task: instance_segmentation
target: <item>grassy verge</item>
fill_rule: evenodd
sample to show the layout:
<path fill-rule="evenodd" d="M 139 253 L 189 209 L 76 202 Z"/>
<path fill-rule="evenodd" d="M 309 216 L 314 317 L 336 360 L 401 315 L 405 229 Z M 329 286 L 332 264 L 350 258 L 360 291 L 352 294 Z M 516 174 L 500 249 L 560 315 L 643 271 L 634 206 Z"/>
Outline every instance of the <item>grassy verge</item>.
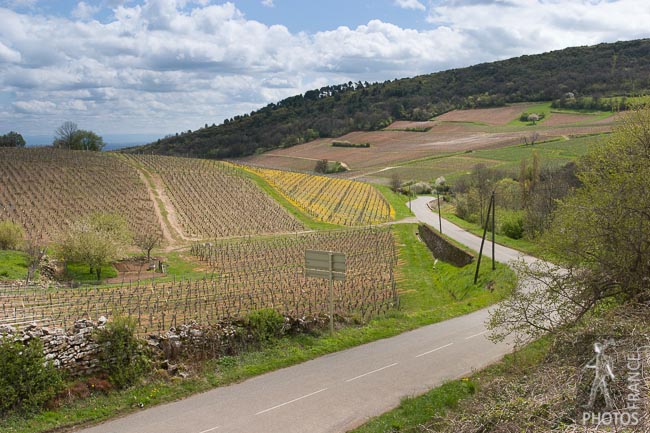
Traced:
<path fill-rule="evenodd" d="M 26 253 L 20 251 L 6 250 L 0 250 L 0 281 L 5 280 L 20 280 L 26 278 L 28 269 L 28 257 Z"/>
<path fill-rule="evenodd" d="M 442 417 L 456 409 L 461 402 L 471 404 L 472 399 L 481 399 L 481 386 L 497 377 L 502 378 L 507 381 L 509 377 L 516 377 L 539 364 L 544 358 L 549 349 L 549 339 L 543 339 L 530 344 L 511 355 L 506 355 L 500 362 L 475 373 L 469 377 L 448 382 L 420 396 L 404 399 L 398 408 L 372 419 L 352 432 L 357 433 L 415 432 L 435 430 L 424 430 L 422 426 L 428 424 L 435 418 Z"/>
<path fill-rule="evenodd" d="M 413 214 L 408 208 L 407 204 L 410 199 L 406 195 L 397 193 L 391 190 L 391 188 L 387 186 L 378 184 L 372 184 L 386 199 L 395 211 L 395 220 L 399 220 L 413 216 Z"/>
<path fill-rule="evenodd" d="M 81 283 L 93 283 L 98 282 L 95 271 L 91 273 L 88 265 L 81 263 L 67 263 L 66 278 L 67 280 Z M 101 270 L 101 278 L 104 279 L 117 277 L 118 273 L 113 265 L 104 265 Z"/>
<path fill-rule="evenodd" d="M 441 262 L 434 265 L 434 258 L 425 245 L 416 238 L 417 224 L 403 224 L 394 227 L 399 250 L 398 289 L 400 293 L 401 307 L 372 320 L 364 326 L 349 326 L 339 329 L 335 335 L 302 335 L 283 338 L 260 350 L 247 352 L 235 357 L 224 357 L 206 362 L 197 367 L 198 373 L 190 379 L 182 380 L 152 378 L 146 384 L 107 395 L 97 395 L 56 410 L 46 411 L 30 417 L 16 417 L 0 420 L 0 431 L 14 433 L 43 432 L 79 424 L 96 422 L 153 405 L 171 401 L 218 386 L 240 381 L 253 376 L 372 341 L 397 335 L 403 332 L 470 312 L 488 306 L 501 299 L 511 290 L 515 281 L 514 273 L 501 264 L 494 273 L 487 267 L 483 268 L 477 285 L 472 284 L 474 267 L 457 268 Z M 491 281 L 495 282 L 493 292 L 483 288 Z"/>

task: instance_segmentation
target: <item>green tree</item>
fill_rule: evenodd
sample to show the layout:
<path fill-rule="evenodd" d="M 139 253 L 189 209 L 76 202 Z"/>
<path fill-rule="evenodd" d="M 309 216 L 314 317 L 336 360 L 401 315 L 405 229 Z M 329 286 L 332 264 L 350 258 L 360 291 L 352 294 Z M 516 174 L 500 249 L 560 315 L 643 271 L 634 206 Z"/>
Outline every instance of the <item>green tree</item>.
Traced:
<path fill-rule="evenodd" d="M 521 339 L 535 338 L 543 333 L 573 324 L 602 301 L 615 296 L 622 302 L 648 302 L 650 298 L 650 184 L 650 108 L 645 108 L 628 114 L 608 142 L 596 146 L 580 161 L 578 176 L 583 185 L 560 203 L 554 215 L 553 223 L 543 238 L 543 244 L 557 261 L 557 266 L 544 263 L 528 266 L 521 264 L 519 272 L 522 281 L 536 284 L 520 284 L 511 297 L 493 312 L 490 324 L 497 338 L 514 333 Z"/>
<path fill-rule="evenodd" d="M 69 231 L 60 239 L 55 248 L 57 256 L 65 262 L 77 262 L 87 264 L 91 273 L 95 272 L 98 280 L 100 280 L 102 267 L 110 263 L 118 258 L 130 241 L 130 237 L 125 220 L 121 216 L 114 214 L 104 214 L 100 213 L 91 215 L 72 225 Z"/>
<path fill-rule="evenodd" d="M 25 237 L 25 233 L 22 227 L 17 224 L 7 220 L 3 221 L 0 221 L 0 250 L 11 250 L 20 248 L 23 242 Z"/>
<path fill-rule="evenodd" d="M 102 137 L 91 131 L 85 130 L 78 130 L 75 136 L 75 145 L 78 150 L 100 151 L 104 148 L 105 144 Z"/>
<path fill-rule="evenodd" d="M 13 131 L 11 131 L 8 133 L 0 136 L 0 147 L 25 147 L 26 143 L 22 135 Z"/>
<path fill-rule="evenodd" d="M 91 131 L 78 129 L 77 123 L 67 121 L 55 130 L 55 139 L 53 143 L 53 147 L 75 150 L 80 150 L 101 151 L 105 145 L 103 141 L 102 137 Z"/>

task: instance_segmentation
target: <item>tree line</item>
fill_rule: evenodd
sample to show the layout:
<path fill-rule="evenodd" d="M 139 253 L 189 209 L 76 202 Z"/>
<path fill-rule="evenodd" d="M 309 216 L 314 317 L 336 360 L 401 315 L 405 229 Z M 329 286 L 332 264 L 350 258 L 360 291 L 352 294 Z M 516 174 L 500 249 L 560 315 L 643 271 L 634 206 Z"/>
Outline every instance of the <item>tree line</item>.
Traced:
<path fill-rule="evenodd" d="M 565 100 L 568 93 L 577 98 L 589 96 L 602 98 L 623 95 L 643 95 L 650 87 L 650 39 L 584 47 L 570 48 L 538 55 L 526 56 L 410 78 L 374 83 L 361 82 L 322 87 L 273 103 L 253 112 L 227 119 L 220 125 L 206 126 L 196 131 L 189 131 L 166 137 L 148 145 L 127 150 L 131 152 L 145 151 L 162 154 L 220 158 L 244 156 L 280 147 L 288 147 L 322 137 L 336 137 L 354 130 L 376 130 L 384 128 L 396 120 L 426 120 L 453 109 L 491 107 L 517 102 Z"/>
<path fill-rule="evenodd" d="M 66 121 L 55 130 L 55 137 L 52 146 L 56 148 L 61 148 L 73 150 L 80 150 L 101 151 L 105 145 L 103 138 L 92 131 L 79 129 L 76 123 L 70 121 Z M 26 142 L 21 134 L 11 130 L 8 134 L 0 135 L 0 147 L 26 147 Z"/>

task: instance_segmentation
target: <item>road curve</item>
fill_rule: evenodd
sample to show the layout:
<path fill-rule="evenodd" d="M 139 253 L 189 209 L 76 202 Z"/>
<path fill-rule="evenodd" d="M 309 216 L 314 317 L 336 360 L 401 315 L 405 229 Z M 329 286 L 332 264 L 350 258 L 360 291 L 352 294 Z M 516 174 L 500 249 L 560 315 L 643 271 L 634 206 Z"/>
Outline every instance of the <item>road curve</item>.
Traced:
<path fill-rule="evenodd" d="M 258 376 L 237 384 L 219 388 L 175 402 L 154 407 L 80 431 L 84 433 L 200 433 L 219 432 L 264 433 L 343 432 L 360 425 L 370 418 L 398 406 L 402 397 L 420 394 L 449 380 L 461 377 L 496 361 L 512 349 L 506 344 L 493 344 L 486 339 L 485 323 L 489 310 L 484 309 L 467 315 L 424 327 L 392 337 L 321 357 L 304 363 Z M 443 220 L 443 233 L 476 250 L 481 246 L 479 238 Z M 426 207 L 430 197 L 421 197 L 412 202 L 413 211 L 419 220 L 437 227 L 439 218 Z M 496 245 L 496 259 L 502 262 L 523 258 L 528 261 L 535 260 L 511 249 Z M 489 257 L 492 244 L 486 243 L 485 252 Z"/>

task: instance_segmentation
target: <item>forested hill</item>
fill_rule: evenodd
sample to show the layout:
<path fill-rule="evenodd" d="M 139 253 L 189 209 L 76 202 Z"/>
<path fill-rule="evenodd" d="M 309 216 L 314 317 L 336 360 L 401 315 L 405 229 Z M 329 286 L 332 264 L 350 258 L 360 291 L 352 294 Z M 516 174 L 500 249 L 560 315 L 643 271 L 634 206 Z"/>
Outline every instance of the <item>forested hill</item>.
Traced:
<path fill-rule="evenodd" d="M 538 55 L 533 55 L 409 78 L 372 84 L 359 82 L 324 87 L 274 103 L 254 112 L 226 120 L 223 124 L 177 134 L 142 147 L 125 150 L 216 158 L 241 156 L 278 147 L 287 147 L 321 137 L 337 137 L 353 130 L 374 130 L 383 128 L 395 120 L 425 120 L 452 109 L 495 106 L 513 102 L 556 100 L 571 91 L 576 97 L 587 96 L 601 97 L 646 94 L 650 87 L 650 38 L 595 46 L 570 48 Z"/>

